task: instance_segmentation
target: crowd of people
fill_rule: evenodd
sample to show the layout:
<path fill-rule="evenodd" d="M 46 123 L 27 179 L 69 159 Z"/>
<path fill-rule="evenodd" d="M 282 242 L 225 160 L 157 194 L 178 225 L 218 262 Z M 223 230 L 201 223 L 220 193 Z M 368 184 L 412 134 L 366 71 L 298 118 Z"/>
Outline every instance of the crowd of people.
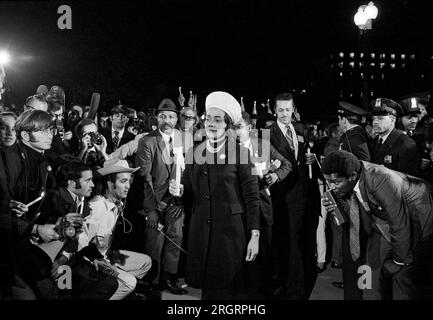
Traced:
<path fill-rule="evenodd" d="M 2 256 L 0 263 L 1 299 L 96 299 L 101 300 L 140 299 L 161 299 L 161 289 L 176 295 L 187 295 L 186 285 L 201 289 L 203 299 L 273 299 L 304 300 L 309 298 L 318 274 L 329 266 L 342 269 L 343 279 L 334 279 L 333 285 L 344 290 L 344 299 L 433 299 L 433 175 L 432 122 L 427 115 L 428 93 L 409 95 L 396 102 L 386 98 L 373 99 L 370 112 L 343 101 L 336 107 L 336 123 L 302 123 L 291 93 L 279 93 L 268 106 L 268 111 L 258 114 L 256 108 L 248 114 L 244 105 L 227 92 L 217 91 L 206 96 L 203 115 L 198 115 L 197 98 L 191 92 L 188 103 L 180 90 L 178 99 L 164 98 L 152 114 L 119 104 L 101 112 L 97 107 L 67 106 L 63 89 L 57 85 L 49 89 L 42 86 L 26 100 L 22 110 L 5 106 L 0 114 L 0 232 Z M 359 286 L 359 266 L 367 266 L 371 269 L 369 285 Z M 71 277 L 65 280 L 66 267 L 70 267 Z"/>

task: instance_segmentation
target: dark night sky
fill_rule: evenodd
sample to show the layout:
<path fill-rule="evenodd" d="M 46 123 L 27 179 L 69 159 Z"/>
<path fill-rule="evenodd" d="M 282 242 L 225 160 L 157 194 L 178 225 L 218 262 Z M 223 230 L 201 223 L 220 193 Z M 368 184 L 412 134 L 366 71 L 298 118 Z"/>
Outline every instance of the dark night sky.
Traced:
<path fill-rule="evenodd" d="M 211 1 L 173 0 L 151 0 L 139 2 L 0 2 L 0 48 L 9 48 L 15 62 L 7 68 L 9 84 L 18 103 L 34 92 L 39 84 L 57 84 L 64 87 L 72 101 L 87 103 L 92 90 L 99 90 L 107 106 L 119 99 L 137 108 L 155 106 L 165 95 L 177 99 L 177 87 L 181 85 L 185 94 L 191 89 L 199 95 L 199 105 L 210 91 L 217 89 L 228 91 L 237 97 L 244 96 L 247 103 L 254 99 L 266 99 L 279 91 L 304 87 L 308 82 L 313 61 L 333 51 L 357 46 L 358 31 L 353 22 L 353 16 L 358 6 L 368 1 L 326 1 L 295 0 L 277 2 L 268 0 L 246 1 L 224 0 Z M 374 1 L 379 8 L 379 16 L 372 31 L 372 42 L 375 47 L 398 49 L 414 48 L 418 51 L 431 52 L 433 27 L 430 17 L 431 9 L 428 4 L 418 4 L 403 0 Z M 71 5 L 73 30 L 57 30 L 57 7 L 62 4 Z"/>

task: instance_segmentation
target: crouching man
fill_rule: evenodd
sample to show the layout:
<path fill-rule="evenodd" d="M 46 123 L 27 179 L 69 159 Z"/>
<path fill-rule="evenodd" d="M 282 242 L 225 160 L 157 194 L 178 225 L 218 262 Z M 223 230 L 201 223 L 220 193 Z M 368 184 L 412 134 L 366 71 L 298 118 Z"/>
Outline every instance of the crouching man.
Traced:
<path fill-rule="evenodd" d="M 124 200 L 127 196 L 132 180 L 134 172 L 139 169 L 130 168 L 126 160 L 110 160 L 105 162 L 103 168 L 96 171 L 102 176 L 103 182 L 103 187 L 101 195 L 95 196 L 89 203 L 91 211 L 90 215 L 85 219 L 85 223 L 88 228 L 88 233 L 81 233 L 80 246 L 88 245 L 89 251 L 95 245 L 101 255 L 92 261 L 97 269 L 101 269 L 108 273 L 117 277 L 119 283 L 119 287 L 110 300 L 119 300 L 124 298 L 130 294 L 136 288 L 137 282 L 137 278 L 142 279 L 151 268 L 151 260 L 149 256 L 135 252 L 123 250 L 113 250 L 111 247 L 113 237 L 119 218 L 123 220 L 123 232 L 127 233 L 132 231 L 132 226 L 123 216 Z M 82 251 L 86 256 L 86 247 Z"/>
<path fill-rule="evenodd" d="M 334 151 L 326 156 L 322 166 L 324 175 L 334 190 L 334 195 L 348 204 L 344 208 L 348 226 L 350 254 L 354 261 L 359 258 L 363 258 L 365 251 L 365 264 L 371 268 L 371 287 L 363 291 L 363 299 L 372 299 L 379 300 L 391 298 L 395 300 L 410 299 L 432 299 L 433 295 L 432 271 L 433 267 L 433 187 L 424 180 L 386 168 L 386 167 L 359 160 L 352 154 L 345 151 Z M 329 200 L 324 199 L 323 203 L 328 212 L 333 213 L 335 208 Z M 367 243 L 363 250 L 361 238 L 361 228 L 367 233 Z M 346 257 L 343 252 L 343 265 Z M 389 288 L 386 283 L 392 283 Z"/>

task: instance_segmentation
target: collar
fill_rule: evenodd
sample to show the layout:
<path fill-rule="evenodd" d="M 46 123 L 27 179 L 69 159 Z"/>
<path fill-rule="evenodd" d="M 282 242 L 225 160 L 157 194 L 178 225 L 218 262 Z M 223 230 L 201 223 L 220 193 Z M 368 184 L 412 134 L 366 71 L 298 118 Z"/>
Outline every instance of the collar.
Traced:
<path fill-rule="evenodd" d="M 81 201 L 81 200 L 78 196 L 68 189 L 66 187 L 66 189 L 69 193 L 74 201 L 77 205 L 78 206 Z"/>
<path fill-rule="evenodd" d="M 106 200 L 107 205 L 107 209 L 110 211 L 112 211 L 117 215 L 121 213 L 121 212 L 118 207 L 122 207 L 123 208 L 124 203 L 120 200 L 113 200 L 113 198 L 109 197 L 106 195 L 105 194 L 103 198 Z M 117 208 L 117 213 L 116 211 Z"/>
<path fill-rule="evenodd" d="M 42 152 L 35 149 L 25 142 L 23 141 L 21 141 L 23 145 L 26 149 L 28 154 L 33 158 L 39 159 L 37 158 L 43 158 L 44 156 L 44 151 L 42 151 Z"/>
<path fill-rule="evenodd" d="M 283 124 L 279 119 L 277 119 L 277 123 L 279 128 L 280 128 L 283 133 L 286 133 L 287 127 L 290 127 L 294 132 L 294 128 L 292 123 L 291 123 L 287 125 Z"/>
<path fill-rule="evenodd" d="M 158 130 L 162 137 L 165 142 L 168 143 L 171 136 L 173 142 L 174 140 L 174 130 L 173 130 L 171 135 L 168 135 L 164 133 L 158 129 Z"/>
<path fill-rule="evenodd" d="M 388 137 L 391 133 L 391 131 L 392 133 L 394 129 L 392 129 L 389 133 L 383 136 L 379 135 L 379 138 L 382 138 L 383 142 L 381 143 L 384 143 Z"/>
<path fill-rule="evenodd" d="M 117 131 L 119 132 L 119 140 L 123 135 L 125 130 L 125 126 L 122 130 L 115 130 L 112 126 L 111 128 L 111 134 L 112 138 L 114 136 L 114 132 Z"/>

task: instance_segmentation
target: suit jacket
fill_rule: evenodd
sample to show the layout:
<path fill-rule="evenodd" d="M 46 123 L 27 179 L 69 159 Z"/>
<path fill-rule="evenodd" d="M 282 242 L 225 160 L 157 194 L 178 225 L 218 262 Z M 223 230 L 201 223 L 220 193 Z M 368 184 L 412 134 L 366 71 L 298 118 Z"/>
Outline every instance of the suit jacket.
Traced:
<path fill-rule="evenodd" d="M 292 171 L 288 174 L 286 178 L 274 184 L 271 188 L 273 190 L 277 190 L 279 194 L 285 194 L 296 189 L 297 187 L 298 197 L 299 201 L 307 201 L 307 191 L 308 167 L 305 163 L 306 159 L 305 153 L 307 152 L 308 145 L 304 136 L 302 125 L 297 123 L 293 123 L 298 139 L 298 157 L 296 160 L 294 152 L 290 147 L 287 140 L 276 122 L 274 124 L 270 126 L 270 141 L 273 147 L 285 158 L 289 161 L 292 167 Z"/>
<path fill-rule="evenodd" d="M 393 129 L 385 141 L 382 146 L 378 146 L 379 136 L 376 136 L 372 143 L 370 150 L 371 150 L 371 162 L 377 164 L 382 164 L 388 168 L 394 170 L 413 175 L 417 175 L 417 151 L 416 144 L 413 140 L 398 129 Z"/>
<path fill-rule="evenodd" d="M 292 167 L 289 161 L 285 158 L 271 145 L 269 141 L 260 139 L 251 138 L 251 142 L 253 154 L 250 161 L 254 164 L 260 161 L 267 160 L 267 169 L 270 165 L 270 160 L 278 160 L 281 162 L 281 166 L 274 171 L 280 181 L 286 178 L 290 172 Z M 273 222 L 272 202 L 271 199 L 264 189 L 260 190 L 260 196 L 261 200 L 260 203 L 261 221 L 263 222 L 263 226 L 272 226 Z M 263 153 L 269 149 L 269 157 L 267 158 Z"/>
<path fill-rule="evenodd" d="M 341 146 L 341 150 L 344 150 L 350 152 L 356 156 L 359 160 L 368 161 L 371 159 L 369 149 L 369 138 L 366 132 L 363 127 L 359 126 L 354 127 L 343 134 L 340 140 Z"/>
<path fill-rule="evenodd" d="M 106 151 L 108 155 L 115 151 L 114 150 L 114 146 L 112 138 L 112 130 L 111 126 L 103 129 L 102 128 L 101 133 L 105 138 L 107 142 L 107 147 Z M 123 145 L 135 139 L 135 135 L 126 130 L 126 126 L 122 137 L 119 143 L 118 147 Z"/>
<path fill-rule="evenodd" d="M 143 209 L 147 212 L 152 211 L 157 209 L 161 209 L 161 202 L 163 199 L 167 201 L 175 198 L 168 194 L 169 182 L 171 179 L 175 179 L 176 165 L 170 157 L 168 148 L 159 130 L 156 130 L 143 137 L 139 140 L 137 152 L 135 159 L 135 166 L 140 168 L 138 172 L 142 178 L 144 184 L 143 189 L 144 196 L 143 203 Z M 180 141 L 180 133 L 176 129 L 175 134 L 174 144 L 176 147 L 176 141 Z"/>
<path fill-rule="evenodd" d="M 371 226 L 380 232 L 383 236 L 392 246 L 393 259 L 400 262 L 411 263 L 413 251 L 418 242 L 423 239 L 433 235 L 433 196 L 432 198 L 433 187 L 424 180 L 392 170 L 382 166 L 362 161 L 362 169 L 359 180 L 359 187 L 362 197 L 363 203 L 360 203 L 366 211 L 370 214 Z"/>

